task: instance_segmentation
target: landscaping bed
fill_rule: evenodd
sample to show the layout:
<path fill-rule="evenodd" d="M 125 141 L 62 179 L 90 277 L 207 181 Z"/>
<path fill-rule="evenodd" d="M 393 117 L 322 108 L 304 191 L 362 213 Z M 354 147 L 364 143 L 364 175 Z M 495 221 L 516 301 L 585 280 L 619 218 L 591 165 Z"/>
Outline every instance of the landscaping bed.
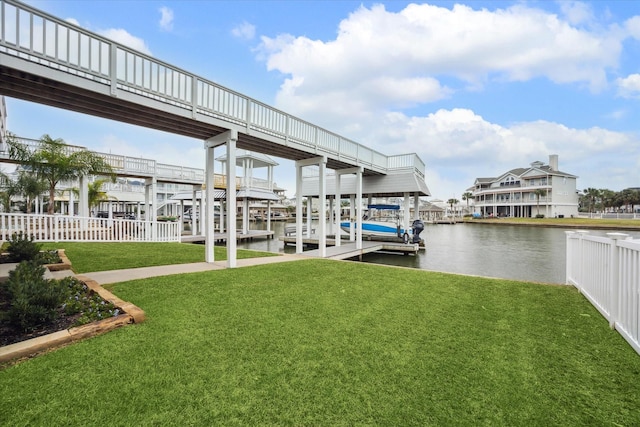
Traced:
<path fill-rule="evenodd" d="M 67 298 L 52 312 L 51 319 L 27 328 L 19 327 L 21 326 L 8 320 L 11 310 L 11 303 L 10 294 L 6 286 L 0 286 L 0 347 L 60 331 L 118 315 L 123 311 L 102 298 L 84 283 L 72 277 L 62 279 L 67 290 Z"/>
<path fill-rule="evenodd" d="M 39 246 L 19 235 L 13 239 L 6 252 L 0 253 L 0 263 L 2 267 L 0 274 L 0 363 L 34 354 L 71 341 L 98 334 L 135 321 L 143 321 L 144 313 L 136 307 L 119 299 L 95 282 L 87 278 L 70 274 L 58 274 L 56 279 L 52 273 L 71 269 L 71 263 L 62 250 L 39 251 Z"/>

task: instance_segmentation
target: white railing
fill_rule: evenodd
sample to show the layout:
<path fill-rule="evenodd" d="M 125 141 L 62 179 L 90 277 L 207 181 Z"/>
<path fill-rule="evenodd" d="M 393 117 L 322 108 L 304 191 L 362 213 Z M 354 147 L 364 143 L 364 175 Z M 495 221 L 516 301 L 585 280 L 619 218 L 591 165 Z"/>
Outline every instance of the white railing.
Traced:
<path fill-rule="evenodd" d="M 593 213 L 583 214 L 583 216 L 594 219 L 598 218 L 599 219 L 640 219 L 640 212 L 627 213 L 611 212 L 599 212 L 597 213 Z"/>
<path fill-rule="evenodd" d="M 203 183 L 205 179 L 205 173 L 203 169 L 172 165 L 158 163 L 154 160 L 150 159 L 131 157 L 107 153 L 93 152 L 95 154 L 103 158 L 112 168 L 115 173 L 121 175 L 155 177 L 159 181 L 173 181 L 177 180 L 197 184 Z M 34 152 L 42 148 L 42 143 L 38 140 L 31 139 L 20 137 L 14 137 L 17 142 L 25 147 L 29 151 Z M 63 148 L 66 155 L 86 150 L 88 150 L 84 147 L 65 144 Z M 0 160 L 10 161 L 9 153 L 6 151 L 0 151 Z"/>
<path fill-rule="evenodd" d="M 308 148 L 310 152 L 325 153 L 364 166 L 384 172 L 388 168 L 389 158 L 383 154 L 236 92 L 152 57 L 136 51 L 24 4 L 13 0 L 0 0 L 0 53 L 16 57 L 109 87 L 112 94 L 116 95 L 118 91 L 126 91 L 188 111 L 195 118 L 198 113 L 282 139 L 286 143 L 294 142 Z M 403 160 L 412 161 L 416 171 L 424 176 L 424 163 L 414 155 Z"/>
<path fill-rule="evenodd" d="M 101 218 L 54 215 L 0 213 L 0 240 L 7 241 L 17 232 L 33 238 L 36 242 L 57 242 L 61 241 L 92 242 L 180 242 L 181 226 L 180 222 L 164 222 Z"/>
<path fill-rule="evenodd" d="M 607 237 L 590 235 L 585 231 L 567 231 L 566 283 L 575 286 L 598 310 L 609 322 L 610 326 L 618 331 L 640 355 L 640 239 L 635 240 L 623 233 L 607 233 Z"/>

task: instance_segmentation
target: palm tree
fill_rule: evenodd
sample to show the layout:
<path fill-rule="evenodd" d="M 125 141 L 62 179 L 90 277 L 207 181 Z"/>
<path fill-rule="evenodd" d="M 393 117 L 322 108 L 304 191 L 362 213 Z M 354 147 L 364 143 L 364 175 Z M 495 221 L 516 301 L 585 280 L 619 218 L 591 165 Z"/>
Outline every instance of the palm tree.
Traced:
<path fill-rule="evenodd" d="M 540 214 L 539 209 L 540 200 L 540 197 L 546 194 L 546 190 L 541 188 L 539 188 L 535 190 L 534 189 L 533 193 L 536 197 L 537 203 L 537 216 L 541 215 Z"/>
<path fill-rule="evenodd" d="M 462 194 L 462 200 L 466 201 L 467 207 L 467 212 L 469 212 L 469 201 L 470 199 L 474 199 L 474 197 L 472 193 L 467 191 Z"/>
<path fill-rule="evenodd" d="M 31 171 L 39 176 L 48 183 L 49 195 L 48 214 L 54 214 L 55 187 L 61 181 L 74 180 L 82 176 L 93 175 L 109 175 L 114 182 L 115 176 L 111 167 L 102 157 L 85 149 L 69 153 L 66 143 L 61 139 L 53 139 L 48 135 L 44 135 L 40 140 L 40 147 L 32 152 L 26 145 L 19 143 L 13 135 L 7 134 L 7 142 L 10 157 L 27 166 Z"/>
<path fill-rule="evenodd" d="M 109 179 L 101 178 L 102 179 L 97 179 L 92 182 L 88 184 L 88 202 L 89 208 L 97 207 L 100 203 L 105 202 L 111 200 L 118 200 L 114 196 L 109 196 L 107 192 L 102 190 L 102 187 L 105 183 L 110 181 Z M 79 189 L 73 187 L 72 191 L 77 197 L 79 194 Z"/>
<path fill-rule="evenodd" d="M 12 197 L 20 193 L 20 191 L 16 183 L 7 175 L 3 172 L 0 171 L 0 203 L 4 212 L 10 212 L 11 205 L 11 201 Z"/>
<path fill-rule="evenodd" d="M 628 212 L 633 210 L 633 205 L 640 203 L 640 191 L 631 189 L 625 189 L 618 193 L 618 198 L 621 202 L 621 206 L 624 206 L 624 212 Z"/>
<path fill-rule="evenodd" d="M 587 200 L 589 207 L 588 212 L 590 213 L 592 212 L 595 205 L 599 200 L 601 196 L 601 190 L 600 190 L 593 188 L 588 188 L 584 190 L 584 194 Z"/>
<path fill-rule="evenodd" d="M 455 213 L 453 209 L 453 206 L 458 204 L 459 202 L 459 200 L 454 198 L 452 198 L 447 201 L 451 208 L 451 212 L 453 212 L 453 216 L 455 217 Z"/>
<path fill-rule="evenodd" d="M 607 211 L 607 208 L 612 208 L 615 204 L 615 200 L 616 194 L 614 191 L 607 189 L 601 189 L 600 191 L 603 210 Z"/>
<path fill-rule="evenodd" d="M 32 210 L 33 201 L 39 196 L 43 194 L 48 188 L 47 182 L 42 179 L 36 174 L 25 170 L 20 170 L 16 184 L 20 193 L 24 195 L 26 199 L 26 214 L 31 214 Z M 50 206 L 52 203 L 52 199 L 50 199 Z"/>

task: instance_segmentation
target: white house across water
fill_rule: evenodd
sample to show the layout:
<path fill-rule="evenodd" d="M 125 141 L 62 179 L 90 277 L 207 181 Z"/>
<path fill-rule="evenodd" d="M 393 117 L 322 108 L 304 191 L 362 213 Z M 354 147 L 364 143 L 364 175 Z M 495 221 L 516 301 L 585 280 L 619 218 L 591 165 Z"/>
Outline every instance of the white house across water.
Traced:
<path fill-rule="evenodd" d="M 558 155 L 549 155 L 549 164 L 538 161 L 531 163 L 529 167 L 513 169 L 504 173 L 497 177 L 485 178 L 476 178 L 474 186 L 469 189 L 473 194 L 475 210 L 483 216 L 514 217 L 534 217 L 539 214 L 548 217 L 570 217 L 578 215 L 578 205 L 577 176 L 558 170 Z"/>

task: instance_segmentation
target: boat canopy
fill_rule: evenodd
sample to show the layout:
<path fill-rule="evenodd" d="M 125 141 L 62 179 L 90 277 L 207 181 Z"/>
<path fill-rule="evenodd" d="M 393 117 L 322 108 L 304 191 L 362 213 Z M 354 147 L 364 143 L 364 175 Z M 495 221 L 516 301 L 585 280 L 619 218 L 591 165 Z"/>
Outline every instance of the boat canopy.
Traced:
<path fill-rule="evenodd" d="M 369 209 L 388 210 L 400 210 L 400 206 L 399 205 L 385 204 L 370 204 L 367 206 Z"/>

